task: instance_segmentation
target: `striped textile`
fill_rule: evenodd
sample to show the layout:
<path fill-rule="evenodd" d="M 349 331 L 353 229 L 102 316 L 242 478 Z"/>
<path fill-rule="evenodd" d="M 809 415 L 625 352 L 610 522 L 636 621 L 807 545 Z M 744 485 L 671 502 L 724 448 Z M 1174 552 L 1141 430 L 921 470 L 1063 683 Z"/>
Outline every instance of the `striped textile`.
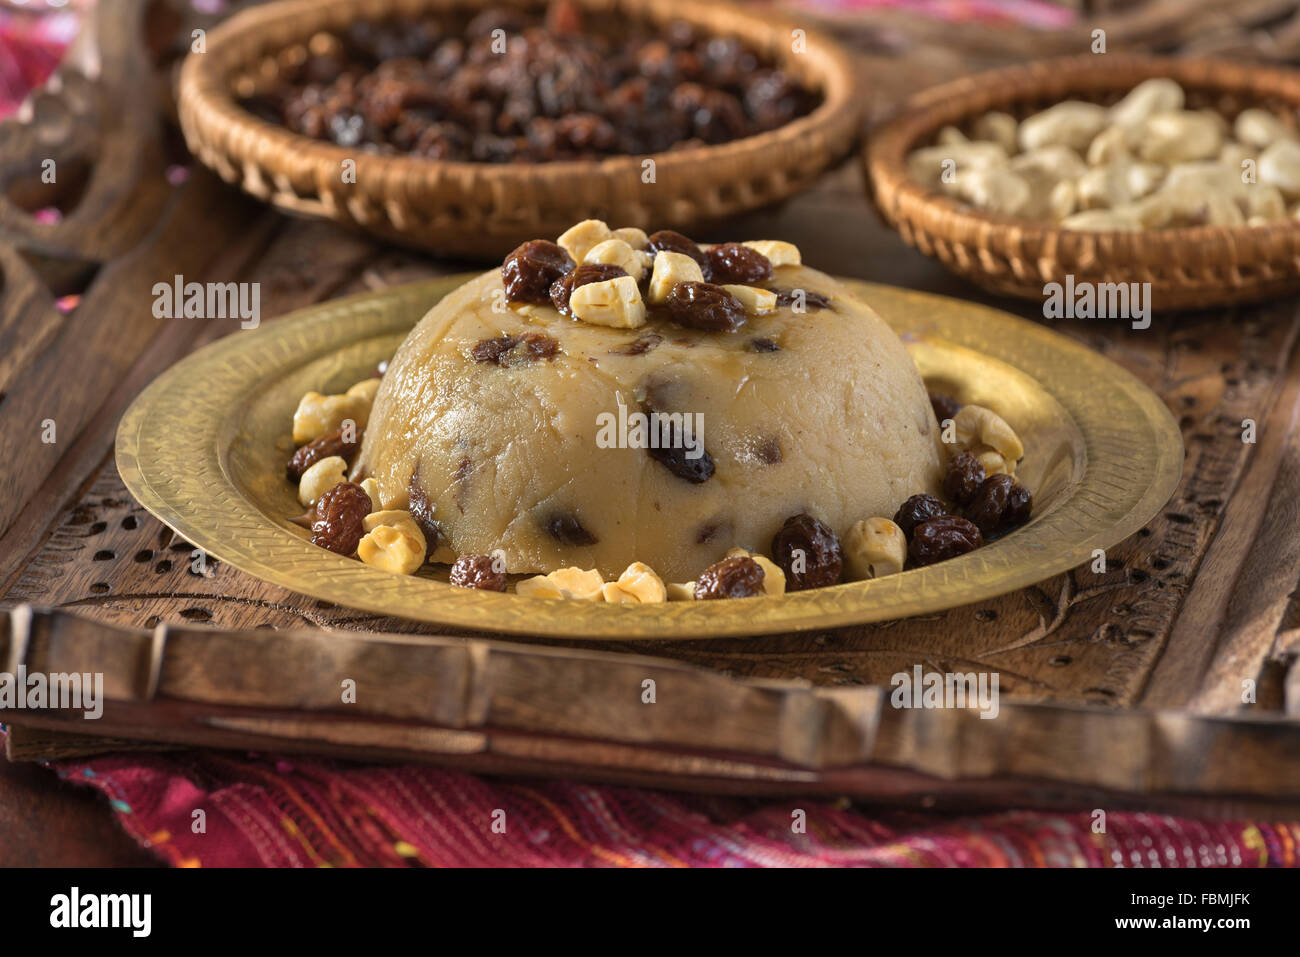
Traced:
<path fill-rule="evenodd" d="M 1139 813 L 1108 813 L 1104 833 L 1093 833 L 1092 815 L 1013 811 L 979 816 L 902 812 L 869 815 L 840 801 L 717 798 L 561 781 L 486 778 L 420 765 L 382 766 L 213 752 L 180 752 L 163 754 L 129 754 L 49 763 L 62 778 L 100 790 L 124 827 L 140 843 L 174 866 L 354 867 L 358 866 L 735 867 L 977 867 L 1237 867 L 1296 866 L 1300 861 L 1300 822 L 1205 821 Z"/>

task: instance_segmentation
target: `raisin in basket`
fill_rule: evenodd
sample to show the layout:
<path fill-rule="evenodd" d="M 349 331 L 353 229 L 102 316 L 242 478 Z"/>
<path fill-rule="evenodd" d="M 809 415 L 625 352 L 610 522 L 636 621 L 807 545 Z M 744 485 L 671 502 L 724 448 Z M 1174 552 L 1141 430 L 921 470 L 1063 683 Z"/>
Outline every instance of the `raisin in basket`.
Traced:
<path fill-rule="evenodd" d="M 206 53 L 191 53 L 181 70 L 178 107 L 181 124 L 192 153 L 227 181 L 283 209 L 333 219 L 409 245 L 460 256 L 497 257 L 525 239 L 556 236 L 576 221 L 594 217 L 622 226 L 688 229 L 770 204 L 807 187 L 824 169 L 850 153 L 862 115 L 851 57 L 829 38 L 772 14 L 714 2 L 681 3 L 676 0 L 577 0 L 583 12 L 626 17 L 628 23 L 654 27 L 682 19 L 706 35 L 733 36 L 822 96 L 814 111 L 775 129 L 717 145 L 680 148 L 656 154 L 653 182 L 645 182 L 644 155 L 541 163 L 481 163 L 368 153 L 300 135 L 261 119 L 239 104 L 248 91 L 271 86 L 319 34 L 339 34 L 355 21 L 381 21 L 396 17 L 452 16 L 483 8 L 472 0 L 281 0 L 240 13 L 209 34 Z M 544 0 L 519 0 L 507 6 L 530 9 L 544 8 Z M 340 175 L 346 160 L 355 162 L 355 177 Z"/>

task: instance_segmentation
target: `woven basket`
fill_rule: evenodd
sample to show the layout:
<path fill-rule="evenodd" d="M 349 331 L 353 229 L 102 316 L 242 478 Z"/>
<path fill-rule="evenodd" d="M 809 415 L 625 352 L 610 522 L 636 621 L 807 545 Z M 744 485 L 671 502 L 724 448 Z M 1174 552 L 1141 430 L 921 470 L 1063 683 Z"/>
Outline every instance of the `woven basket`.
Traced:
<path fill-rule="evenodd" d="M 285 0 L 241 12 L 208 35 L 206 53 L 189 55 L 180 73 L 178 113 L 190 150 L 206 165 L 254 196 L 288 210 L 329 218 L 407 244 L 458 256 L 497 257 L 527 238 L 553 238 L 582 218 L 601 218 L 619 226 L 686 229 L 776 202 L 806 187 L 827 167 L 850 153 L 861 121 L 861 97 L 854 97 L 855 76 L 851 58 L 824 35 L 806 29 L 806 53 L 793 53 L 792 24 L 772 15 L 712 2 L 681 3 L 677 0 L 579 0 L 585 10 L 622 13 L 636 21 L 658 23 L 679 17 L 708 32 L 736 36 L 824 95 L 817 110 L 777 130 L 724 144 L 657 154 L 654 183 L 642 182 L 644 156 L 547 163 L 486 164 L 371 154 L 309 139 L 256 118 L 237 104 L 232 91 L 239 82 L 264 84 L 276 77 L 282 58 L 292 59 L 316 32 L 339 32 L 351 22 L 483 8 L 476 0 Z M 344 160 L 355 159 L 355 183 L 344 183 L 341 172 Z M 515 7 L 541 7 L 543 0 L 512 0 Z"/>
<path fill-rule="evenodd" d="M 1078 282 L 1151 282 L 1151 305 L 1156 310 L 1181 309 L 1259 300 L 1300 289 L 1300 222 L 1291 220 L 1263 226 L 1177 228 L 1136 232 L 1086 232 L 985 213 L 915 183 L 906 175 L 905 158 L 914 148 L 930 144 L 939 129 L 948 124 L 963 128 L 986 110 L 1000 109 L 1021 117 L 1070 97 L 1110 105 L 1144 79 L 1169 76 L 1186 89 L 1189 107 L 1217 109 L 1230 119 L 1247 106 L 1271 108 L 1293 127 L 1300 102 L 1300 72 L 1219 61 L 1106 54 L 1043 62 L 976 75 L 930 89 L 912 99 L 902 113 L 873 130 L 862 154 L 869 190 L 884 219 L 898 230 L 906 242 L 958 274 L 994 292 L 1042 300 L 1044 283 L 1062 281 L 1068 273 Z"/>

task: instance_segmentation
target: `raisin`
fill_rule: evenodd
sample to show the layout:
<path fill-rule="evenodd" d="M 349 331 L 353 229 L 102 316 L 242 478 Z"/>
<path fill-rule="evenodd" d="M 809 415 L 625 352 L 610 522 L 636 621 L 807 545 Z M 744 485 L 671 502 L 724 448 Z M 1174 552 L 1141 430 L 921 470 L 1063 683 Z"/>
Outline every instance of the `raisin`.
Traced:
<path fill-rule="evenodd" d="M 647 249 L 652 253 L 665 251 L 683 254 L 695 260 L 700 266 L 705 279 L 710 277 L 710 262 L 708 257 L 695 242 L 680 233 L 670 230 L 661 230 L 649 235 Z"/>
<path fill-rule="evenodd" d="M 450 584 L 456 587 L 502 592 L 506 590 L 506 573 L 496 569 L 495 560 L 489 555 L 464 554 L 458 557 L 450 571 Z"/>
<path fill-rule="evenodd" d="M 559 354 L 559 342 L 547 334 L 536 332 L 529 332 L 520 336 L 515 348 L 503 358 L 502 364 L 511 366 L 524 364 L 540 360 L 545 361 L 553 360 Z"/>
<path fill-rule="evenodd" d="M 612 264 L 597 264 L 593 263 L 579 266 L 558 279 L 551 285 L 549 293 L 551 302 L 560 313 L 571 318 L 570 299 L 574 290 L 580 286 L 595 282 L 604 281 L 628 275 L 623 268 Z"/>
<path fill-rule="evenodd" d="M 804 513 L 789 517 L 771 541 L 772 560 L 785 571 L 788 590 L 794 591 L 833 585 L 841 580 L 843 557 L 839 540 L 829 527 L 812 516 Z"/>
<path fill-rule="evenodd" d="M 709 283 L 688 281 L 678 283 L 669 291 L 665 304 L 671 319 L 681 325 L 712 332 L 734 331 L 742 326 L 746 320 L 745 309 L 738 299 L 721 287 Z"/>
<path fill-rule="evenodd" d="M 952 514 L 934 518 L 917 526 L 913 532 L 908 551 L 913 564 L 920 566 L 928 565 L 959 556 L 980 547 L 983 541 L 979 528 L 966 519 Z"/>
<path fill-rule="evenodd" d="M 662 342 L 664 337 L 657 333 L 648 333 L 617 348 L 609 350 L 610 354 L 633 356 L 646 354 L 654 349 Z"/>
<path fill-rule="evenodd" d="M 348 482 L 337 484 L 321 496 L 316 505 L 311 538 L 312 543 L 345 556 L 354 554 L 364 533 L 363 520 L 372 510 L 371 498 L 360 485 Z"/>
<path fill-rule="evenodd" d="M 749 346 L 752 351 L 760 353 L 764 353 L 780 351 L 780 347 L 776 342 L 769 338 L 763 337 L 758 337 L 750 340 Z"/>
<path fill-rule="evenodd" d="M 961 403 L 949 395 L 937 393 L 930 393 L 929 397 L 931 405 L 937 421 L 941 424 L 947 419 L 953 419 L 962 407 Z"/>
<path fill-rule="evenodd" d="M 697 578 L 694 595 L 697 600 L 753 597 L 763 594 L 763 582 L 765 574 L 761 566 L 751 557 L 737 556 L 724 559 L 706 568 Z"/>
<path fill-rule="evenodd" d="M 479 341 L 471 350 L 471 358 L 477 362 L 507 367 L 517 366 L 540 360 L 553 360 L 559 352 L 559 341 L 542 333 L 530 332 L 520 335 L 507 335 Z"/>
<path fill-rule="evenodd" d="M 823 294 L 814 291 L 799 289 L 774 289 L 777 307 L 788 308 L 798 308 L 804 311 L 811 310 L 831 309 L 831 300 Z"/>
<path fill-rule="evenodd" d="M 319 460 L 332 456 L 341 456 L 350 463 L 358 450 L 361 439 L 361 432 L 355 428 L 348 430 L 340 427 L 298 448 L 286 466 L 287 477 L 294 482 L 300 480 L 304 472 Z M 352 432 L 352 441 L 346 441 L 345 431 Z"/>
<path fill-rule="evenodd" d="M 471 348 L 471 358 L 476 362 L 500 365 L 503 356 L 518 343 L 518 339 L 513 336 L 504 335 L 496 338 L 481 340 Z"/>
<path fill-rule="evenodd" d="M 699 454 L 693 458 L 687 455 L 694 450 L 686 447 L 682 428 L 675 419 L 668 419 L 666 446 L 661 435 L 658 447 L 647 448 L 647 452 L 651 458 L 663 465 L 676 476 L 694 484 L 700 484 L 711 478 L 715 471 L 715 462 L 709 452 L 701 447 L 698 448 Z M 694 435 L 694 441 L 699 443 L 700 435 Z"/>
<path fill-rule="evenodd" d="M 598 543 L 599 539 L 585 528 L 577 517 L 570 513 L 564 513 L 551 516 L 545 523 L 545 527 L 548 533 L 560 543 L 567 546 L 590 546 Z"/>
<path fill-rule="evenodd" d="M 768 258 L 756 250 L 737 242 L 732 242 L 714 246 L 707 253 L 711 268 L 711 281 L 720 284 L 753 284 L 772 278 L 772 266 Z"/>
<path fill-rule="evenodd" d="M 434 507 L 419 480 L 418 468 L 408 485 L 408 510 L 425 536 L 426 542 L 426 559 L 435 551 L 443 537 L 443 533 L 440 524 L 433 519 Z"/>
<path fill-rule="evenodd" d="M 575 267 L 574 261 L 564 249 L 555 243 L 543 240 L 533 240 L 521 244 L 506 257 L 502 266 L 502 277 L 506 299 L 511 302 L 545 303 L 549 300 L 551 284 Z"/>
<path fill-rule="evenodd" d="M 910 497 L 900 506 L 893 518 L 894 523 L 903 531 L 904 535 L 910 539 L 916 526 L 937 517 L 949 514 L 948 509 L 940 500 L 930 494 L 918 494 Z"/>
<path fill-rule="evenodd" d="M 986 477 L 985 470 L 973 453 L 965 449 L 955 456 L 950 462 L 943 480 L 943 492 L 950 500 L 961 506 L 967 505 L 973 498 Z"/>
<path fill-rule="evenodd" d="M 965 510 L 966 518 L 975 524 L 984 536 L 988 537 L 1023 523 L 1029 517 L 1032 501 L 1031 494 L 1010 475 L 998 474 L 987 478 Z"/>

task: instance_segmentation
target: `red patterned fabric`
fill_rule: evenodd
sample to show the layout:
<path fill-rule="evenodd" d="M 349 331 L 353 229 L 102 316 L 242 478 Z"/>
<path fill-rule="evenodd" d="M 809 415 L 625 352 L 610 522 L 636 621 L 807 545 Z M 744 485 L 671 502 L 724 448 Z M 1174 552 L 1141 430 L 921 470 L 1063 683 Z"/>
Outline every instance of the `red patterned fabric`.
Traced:
<path fill-rule="evenodd" d="M 1108 813 L 1104 833 L 1094 833 L 1091 813 L 1055 814 L 1021 811 L 974 816 L 898 812 L 875 816 L 829 801 L 714 798 L 572 782 L 485 778 L 423 766 L 372 766 L 337 762 L 189 752 L 174 754 L 131 754 L 51 763 L 61 777 L 102 791 L 127 832 L 171 864 L 184 867 L 261 866 L 290 867 L 363 866 L 862 867 L 1252 867 L 1297 865 L 1300 823 L 1193 820 L 1138 813 Z"/>

